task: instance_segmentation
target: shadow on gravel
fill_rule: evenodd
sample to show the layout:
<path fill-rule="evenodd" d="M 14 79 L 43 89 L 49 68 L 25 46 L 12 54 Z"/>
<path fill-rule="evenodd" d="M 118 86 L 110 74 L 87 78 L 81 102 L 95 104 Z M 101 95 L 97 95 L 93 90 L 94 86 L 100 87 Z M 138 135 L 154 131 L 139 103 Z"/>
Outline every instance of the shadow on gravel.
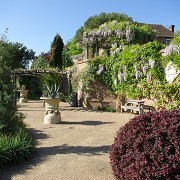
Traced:
<path fill-rule="evenodd" d="M 37 143 L 37 141 L 42 139 L 46 139 L 50 137 L 42 131 L 32 128 L 28 128 L 29 133 L 32 137 L 35 142 L 36 145 Z"/>
<path fill-rule="evenodd" d="M 61 105 L 60 110 L 61 111 L 66 111 L 81 112 L 89 112 L 104 113 L 114 113 L 116 112 L 112 112 L 102 111 L 94 109 L 90 109 L 82 107 L 62 107 Z"/>
<path fill-rule="evenodd" d="M 39 157 L 40 159 L 38 160 L 42 161 L 45 160 L 47 156 L 51 156 L 59 154 L 74 154 L 86 156 L 103 155 L 101 154 L 108 153 L 109 151 L 110 145 L 96 146 L 95 147 L 89 146 L 68 146 L 68 144 L 63 144 L 62 146 L 44 147 L 38 148 L 38 151 L 42 153 L 41 154 Z"/>
<path fill-rule="evenodd" d="M 110 122 L 96 121 L 92 121 L 88 120 L 90 121 L 84 121 L 76 122 L 66 121 L 62 121 L 61 124 L 73 124 L 82 125 L 95 126 L 97 125 L 110 124 L 115 122 Z"/>
<path fill-rule="evenodd" d="M 19 112 L 23 112 L 30 111 L 36 112 L 34 111 L 40 112 L 40 111 L 44 112 L 44 110 L 38 109 L 33 109 L 35 108 L 31 109 L 30 108 L 28 109 L 24 109 Z"/>
<path fill-rule="evenodd" d="M 2 176 L 0 171 L 0 180 L 12 180 L 12 176 L 16 174 L 22 174 L 33 167 L 43 163 L 49 156 L 52 156 L 60 154 L 66 154 L 70 155 L 71 154 L 75 154 L 85 156 L 97 156 L 102 155 L 109 152 L 110 145 L 97 146 L 93 147 L 89 146 L 69 146 L 66 144 L 64 144 L 60 146 L 46 147 L 37 148 L 36 152 L 34 156 L 30 161 L 22 163 L 23 164 L 11 166 L 6 167 L 6 171 L 2 172 Z"/>
<path fill-rule="evenodd" d="M 33 155 L 32 159 L 29 160 L 20 164 L 6 166 L 6 168 L 1 171 L 0 169 L 0 180 L 12 180 L 13 175 L 26 173 L 25 172 L 33 167 L 43 163 L 46 159 L 52 156 L 60 154 L 65 154 L 69 155 L 71 154 L 75 154 L 83 156 L 97 156 L 102 155 L 109 152 L 110 145 L 94 146 L 96 147 L 88 146 L 70 146 L 67 144 L 62 144 L 64 145 L 49 147 L 43 147 L 37 148 L 34 154 Z M 29 132 L 34 139 L 36 144 L 38 143 L 38 140 L 49 138 L 47 134 L 46 135 L 43 131 L 37 130 L 33 128 L 29 128 Z M 94 121 L 84 121 L 85 125 L 91 125 L 98 122 Z M 103 124 L 103 122 L 99 122 L 99 124 Z M 70 122 L 66 122 L 70 124 L 71 122 Z M 83 122 L 79 122 L 79 123 L 83 123 Z M 76 123 L 74 122 L 72 122 L 72 123 Z"/>
<path fill-rule="evenodd" d="M 19 164 L 8 165 L 3 169 L 1 170 L 0 168 L 0 180 L 12 180 L 12 176 L 16 174 L 22 174 L 27 170 L 32 168 L 32 166 L 36 166 L 36 164 L 38 164 L 39 159 L 38 157 L 40 152 L 37 148 L 32 156 L 32 159 L 26 161 Z M 34 129 L 35 128 L 28 128 L 29 133 L 32 137 L 34 141 L 35 145 L 37 145 L 39 140 L 46 139 L 50 137 L 42 131 Z M 41 163 L 41 160 L 40 161 Z"/>

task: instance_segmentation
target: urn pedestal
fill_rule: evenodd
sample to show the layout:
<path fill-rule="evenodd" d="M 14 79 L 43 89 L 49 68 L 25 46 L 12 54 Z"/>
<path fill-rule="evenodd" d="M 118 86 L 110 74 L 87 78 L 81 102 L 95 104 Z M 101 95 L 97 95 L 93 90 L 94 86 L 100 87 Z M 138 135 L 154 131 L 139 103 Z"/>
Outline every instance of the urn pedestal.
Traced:
<path fill-rule="evenodd" d="M 45 107 L 44 122 L 46 124 L 56 124 L 61 123 L 61 115 L 59 109 L 59 104 L 60 100 L 58 99 L 43 99 L 45 102 Z"/>
<path fill-rule="evenodd" d="M 20 92 L 20 96 L 19 103 L 27 103 L 28 101 L 27 96 L 28 90 L 17 90 Z"/>

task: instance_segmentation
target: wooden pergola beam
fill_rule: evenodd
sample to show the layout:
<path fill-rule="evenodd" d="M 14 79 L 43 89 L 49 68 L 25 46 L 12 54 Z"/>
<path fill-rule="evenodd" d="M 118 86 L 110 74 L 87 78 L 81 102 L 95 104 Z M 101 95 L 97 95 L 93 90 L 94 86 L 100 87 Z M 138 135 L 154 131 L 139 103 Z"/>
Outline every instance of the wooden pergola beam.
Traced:
<path fill-rule="evenodd" d="M 16 91 L 16 84 L 17 76 L 37 76 L 45 74 L 54 74 L 63 75 L 67 75 L 67 72 L 63 72 L 58 70 L 31 70 L 27 69 L 29 70 L 25 69 L 16 69 L 12 71 L 11 72 L 13 76 L 14 91 L 15 103 L 15 107 L 16 105 L 17 98 Z"/>

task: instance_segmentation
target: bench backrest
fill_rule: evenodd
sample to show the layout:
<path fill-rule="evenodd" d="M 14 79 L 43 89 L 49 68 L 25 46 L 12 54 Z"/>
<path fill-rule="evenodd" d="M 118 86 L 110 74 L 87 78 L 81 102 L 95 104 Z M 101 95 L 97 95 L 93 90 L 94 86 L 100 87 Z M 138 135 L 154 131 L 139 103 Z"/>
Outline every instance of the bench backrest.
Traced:
<path fill-rule="evenodd" d="M 156 111 L 156 110 L 153 106 L 141 104 L 141 108 L 143 111 L 144 113 L 144 110 L 148 110 L 150 112 Z"/>

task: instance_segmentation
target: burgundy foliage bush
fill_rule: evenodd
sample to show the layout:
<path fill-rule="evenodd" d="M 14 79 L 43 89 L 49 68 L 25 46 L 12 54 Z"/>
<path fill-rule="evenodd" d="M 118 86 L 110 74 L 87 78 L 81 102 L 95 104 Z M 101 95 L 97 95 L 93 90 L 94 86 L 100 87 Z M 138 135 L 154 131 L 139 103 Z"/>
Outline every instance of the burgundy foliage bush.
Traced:
<path fill-rule="evenodd" d="M 110 148 L 110 161 L 112 168 L 113 173 L 116 178 L 122 180 L 135 180 L 148 179 L 169 180 L 180 179 L 180 110 L 166 111 L 168 110 L 163 110 L 159 112 L 150 112 L 137 116 L 129 121 L 126 125 L 119 129 L 113 143 Z"/>

